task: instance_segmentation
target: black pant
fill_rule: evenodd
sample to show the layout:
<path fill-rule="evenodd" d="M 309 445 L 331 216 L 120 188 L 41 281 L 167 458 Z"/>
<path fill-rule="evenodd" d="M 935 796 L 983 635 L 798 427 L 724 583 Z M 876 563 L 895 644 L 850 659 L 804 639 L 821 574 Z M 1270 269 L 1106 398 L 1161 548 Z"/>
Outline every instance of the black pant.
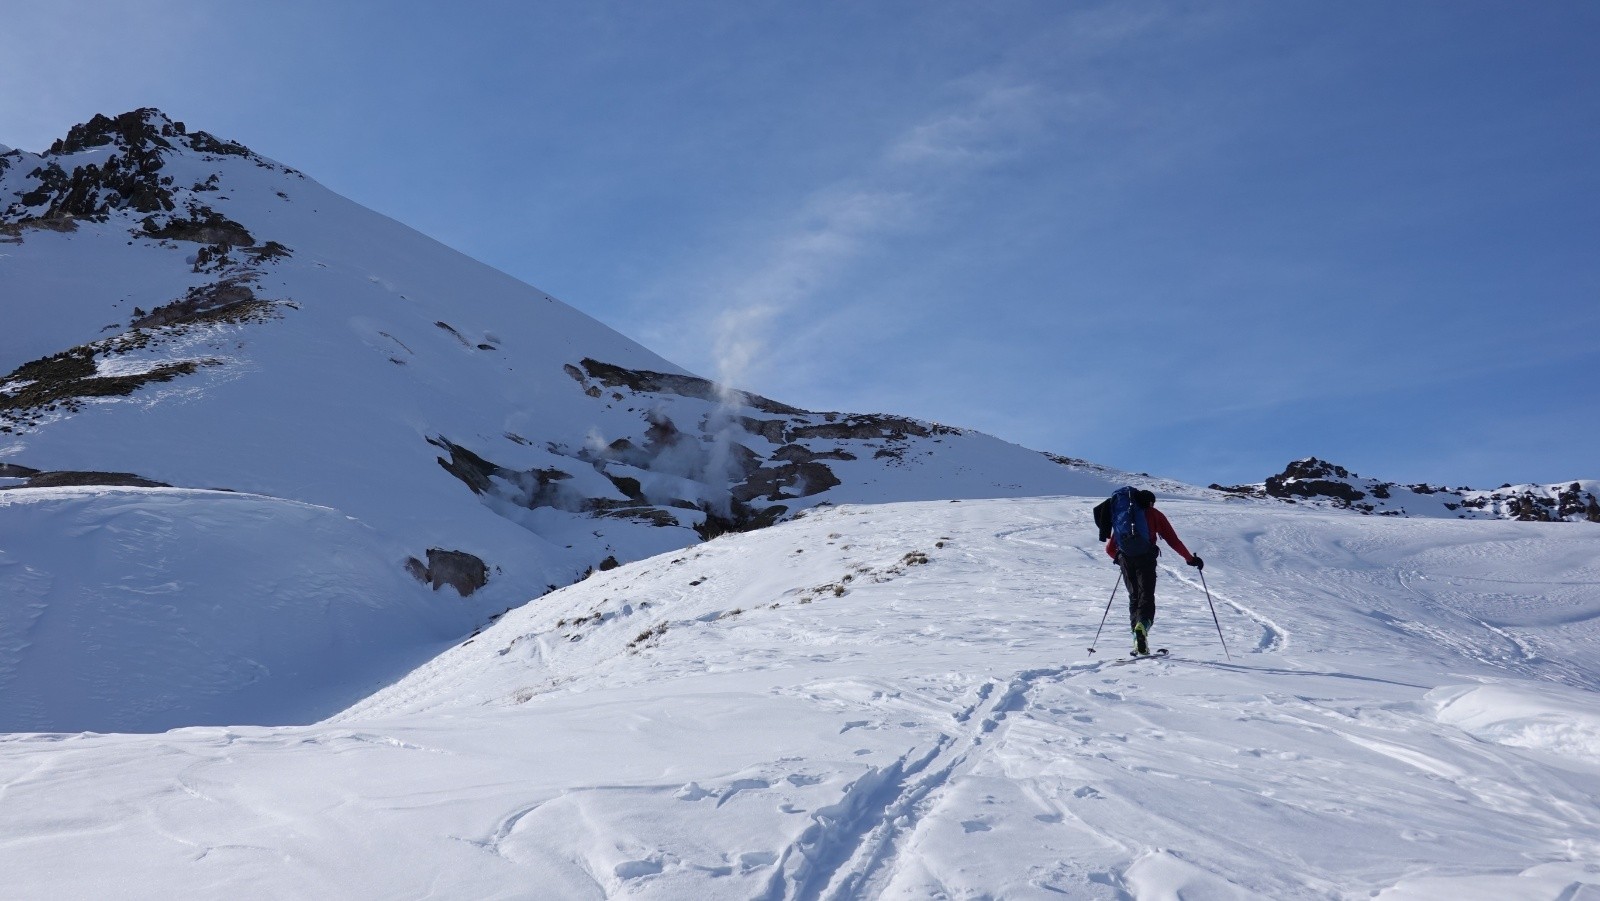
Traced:
<path fill-rule="evenodd" d="M 1152 556 L 1144 559 L 1130 560 L 1124 557 L 1123 568 L 1129 592 L 1130 629 L 1142 624 L 1148 632 L 1155 618 L 1155 589 L 1157 577 L 1157 558 Z"/>

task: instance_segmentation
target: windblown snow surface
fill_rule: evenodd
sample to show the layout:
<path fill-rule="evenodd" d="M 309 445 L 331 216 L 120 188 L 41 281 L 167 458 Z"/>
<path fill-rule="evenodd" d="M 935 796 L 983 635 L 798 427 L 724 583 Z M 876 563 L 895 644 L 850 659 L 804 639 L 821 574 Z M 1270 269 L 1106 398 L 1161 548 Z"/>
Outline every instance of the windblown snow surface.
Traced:
<path fill-rule="evenodd" d="M 1115 598 L 1095 655 L 1088 652 L 1118 575 L 1094 540 L 1087 497 L 820 507 L 797 521 L 629 564 L 541 598 L 327 722 L 297 727 L 190 727 L 159 734 L 16 734 L 0 737 L 0 865 L 7 898 L 1184 898 L 1582 899 L 1600 895 L 1600 530 L 1567 524 L 1382 519 L 1248 502 L 1164 500 L 1180 536 L 1203 556 L 1225 653 L 1197 571 L 1164 557 L 1155 640 L 1171 657 L 1129 660 L 1123 596 Z"/>

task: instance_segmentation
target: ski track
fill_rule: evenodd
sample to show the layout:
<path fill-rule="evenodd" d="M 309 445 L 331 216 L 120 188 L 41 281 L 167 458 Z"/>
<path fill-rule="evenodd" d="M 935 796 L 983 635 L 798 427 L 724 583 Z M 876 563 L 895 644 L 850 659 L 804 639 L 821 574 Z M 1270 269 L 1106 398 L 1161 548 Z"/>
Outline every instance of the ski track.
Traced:
<path fill-rule="evenodd" d="M 1073 523 L 1052 522 L 1029 525 L 995 532 L 994 539 L 1003 542 L 1012 542 L 1056 551 L 1056 557 L 1020 557 L 1019 562 L 1045 571 L 1060 568 L 1060 552 L 1076 551 L 1092 564 L 1106 559 L 1099 541 L 1087 545 L 1071 543 L 1070 537 L 1089 531 Z M 1261 630 L 1251 649 L 1256 652 L 1280 653 L 1289 647 L 1290 631 L 1256 609 L 1212 587 L 1208 594 L 1213 602 L 1220 602 L 1253 621 Z M 1204 600 L 1209 587 L 1197 578 L 1190 577 L 1186 565 L 1164 565 L 1160 569 L 1168 576 L 1167 585 L 1175 582 L 1187 589 L 1182 594 L 1157 586 L 1158 619 L 1168 619 L 1174 609 L 1186 609 L 1195 595 Z M 1110 604 L 1113 616 L 1126 609 L 1126 589 L 1124 585 L 1115 589 Z M 1037 537 L 1042 535 L 1057 538 L 1053 542 Z M 1106 622 L 1109 627 L 1113 618 L 1108 616 Z M 1205 617 L 1211 616 L 1207 607 Z M 1085 504 L 1086 518 L 1089 506 Z M 1113 576 L 1112 585 L 1118 584 Z"/>
<path fill-rule="evenodd" d="M 839 803 L 815 812 L 812 828 L 782 853 L 773 881 L 763 898 L 775 901 L 878 897 L 894 876 L 902 848 L 915 834 L 930 810 L 936 807 L 947 788 L 972 769 L 985 746 L 1003 741 L 1010 715 L 1026 707 L 1028 693 L 1037 680 L 1065 675 L 1066 666 L 1022 671 L 1004 683 L 991 679 L 978 688 L 975 701 L 949 714 L 957 728 L 943 734 L 930 750 L 914 749 L 883 770 L 875 768 L 848 787 Z"/>

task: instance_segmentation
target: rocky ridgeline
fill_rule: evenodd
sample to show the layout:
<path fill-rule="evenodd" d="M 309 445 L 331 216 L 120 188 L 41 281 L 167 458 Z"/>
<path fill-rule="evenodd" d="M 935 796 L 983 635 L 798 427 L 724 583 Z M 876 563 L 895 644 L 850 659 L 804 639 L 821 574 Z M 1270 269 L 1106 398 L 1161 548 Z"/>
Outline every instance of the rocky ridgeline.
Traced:
<path fill-rule="evenodd" d="M 1496 489 L 1449 488 L 1422 483 L 1406 485 L 1365 478 L 1335 464 L 1312 457 L 1291 462 L 1282 473 L 1267 478 L 1264 483 L 1233 486 L 1211 485 L 1212 489 L 1245 496 L 1353 510 L 1365 514 L 1401 516 L 1453 516 L 1459 518 L 1489 518 L 1536 522 L 1583 521 L 1600 523 L 1600 502 L 1595 495 L 1596 483 L 1575 482 L 1546 485 L 1504 485 Z"/>
<path fill-rule="evenodd" d="M 220 190 L 217 173 L 187 186 L 168 173 L 171 155 L 186 154 L 210 162 L 222 156 L 245 158 L 256 165 L 299 176 L 236 143 L 187 129 L 155 109 L 145 108 L 113 117 L 97 115 L 37 156 L 14 150 L 0 154 L 0 241 L 22 242 L 29 230 L 76 232 L 80 222 L 126 221 L 130 237 L 171 247 L 183 242 L 200 245 L 184 263 L 193 272 L 212 276 L 212 281 L 188 289 L 184 295 L 145 309 L 136 306 L 119 333 L 25 363 L 0 378 L 0 434 L 28 429 L 57 414 L 77 412 L 87 400 L 126 396 L 145 386 L 187 376 L 219 363 L 213 359 L 180 355 L 160 360 L 161 349 L 192 329 L 218 323 L 264 322 L 281 314 L 282 303 L 256 297 L 255 287 L 270 262 L 292 254 L 289 248 L 273 240 L 260 243 L 249 230 L 208 206 L 204 195 Z M 104 361 L 137 352 L 157 355 L 149 364 L 106 375 Z"/>
<path fill-rule="evenodd" d="M 154 238 L 243 247 L 257 244 L 247 228 L 215 211 L 202 196 L 219 188 L 216 176 L 184 186 L 166 171 L 167 155 L 184 152 L 207 158 L 230 156 L 244 157 L 259 166 L 290 172 L 234 142 L 220 140 L 204 132 L 188 133 L 185 126 L 148 107 L 113 117 L 99 116 L 71 128 L 67 137 L 54 142 L 48 151 L 36 157 L 13 150 L 0 157 L 0 176 L 6 176 L 8 192 L 0 197 L 0 227 L 15 237 L 25 228 L 71 229 L 77 220 L 104 221 L 118 212 L 133 217 L 140 233 Z"/>
<path fill-rule="evenodd" d="M 600 446 L 549 446 L 550 451 L 571 461 L 572 466 L 521 470 L 501 465 L 441 435 L 428 440 L 447 454 L 437 462 L 473 492 L 526 509 L 550 508 L 661 527 L 690 526 L 705 540 L 730 531 L 745 531 L 770 525 L 791 512 L 798 500 L 817 496 L 843 483 L 833 468 L 837 463 L 869 459 L 880 465 L 901 466 L 920 440 L 938 443 L 943 436 L 963 434 L 959 429 L 897 416 L 808 412 L 755 395 L 731 391 L 708 380 L 692 376 L 630 369 L 587 358 L 564 367 L 583 394 L 599 403 L 627 402 L 640 407 L 638 431 Z M 575 474 L 581 466 L 598 472 L 615 491 L 604 497 L 577 492 Z"/>

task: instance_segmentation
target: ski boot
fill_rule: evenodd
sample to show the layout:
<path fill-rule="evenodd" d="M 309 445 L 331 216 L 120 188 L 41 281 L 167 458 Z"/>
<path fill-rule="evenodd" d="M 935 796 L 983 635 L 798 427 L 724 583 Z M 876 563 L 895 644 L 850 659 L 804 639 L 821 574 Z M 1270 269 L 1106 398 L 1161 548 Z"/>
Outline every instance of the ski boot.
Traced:
<path fill-rule="evenodd" d="M 1137 624 L 1133 629 L 1135 644 L 1133 654 L 1139 656 L 1149 655 L 1149 650 L 1147 642 L 1147 635 L 1148 627 L 1143 624 Z"/>

